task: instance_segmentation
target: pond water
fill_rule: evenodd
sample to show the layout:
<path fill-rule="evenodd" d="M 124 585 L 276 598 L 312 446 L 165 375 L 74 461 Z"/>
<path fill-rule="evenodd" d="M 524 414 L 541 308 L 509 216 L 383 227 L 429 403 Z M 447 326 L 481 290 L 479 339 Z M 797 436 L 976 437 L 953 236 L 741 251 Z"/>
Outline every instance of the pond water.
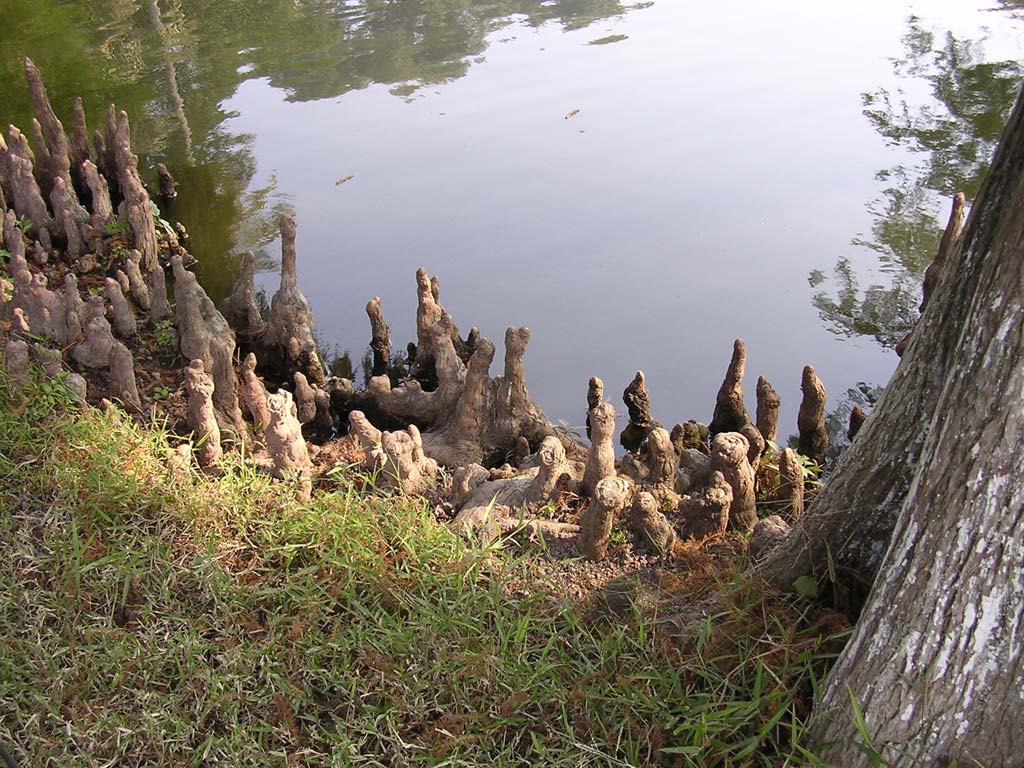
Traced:
<path fill-rule="evenodd" d="M 258 250 L 268 295 L 276 288 L 274 223 L 281 210 L 293 211 L 298 221 L 299 278 L 326 346 L 359 361 L 369 341 L 365 300 L 380 295 L 396 350 L 414 337 L 416 267 L 440 275 L 442 300 L 465 334 L 474 325 L 500 346 L 506 325 L 529 325 L 534 333 L 526 356 L 529 388 L 550 419 L 582 425 L 588 377 L 600 375 L 614 401 L 638 368 L 646 372 L 655 417 L 668 425 L 688 418 L 709 421 L 735 336 L 747 340 L 747 400 L 752 411 L 755 378 L 764 374 L 783 396 L 780 433 L 795 432 L 801 367 L 813 363 L 836 405 L 887 381 L 898 360 L 891 349 L 916 315 L 921 274 L 934 252 L 953 192 L 975 192 L 1020 80 L 1024 2 L 987 0 L 744 3 L 622 2 L 615 0 L 218 0 L 0 0 L 0 118 L 27 128 L 31 114 L 19 60 L 33 57 L 67 126 L 73 96 L 83 96 L 92 128 L 111 99 L 132 116 L 134 146 L 147 170 L 165 161 L 182 186 L 172 214 L 188 226 L 202 281 L 216 299 L 227 292 L 246 248 Z"/>

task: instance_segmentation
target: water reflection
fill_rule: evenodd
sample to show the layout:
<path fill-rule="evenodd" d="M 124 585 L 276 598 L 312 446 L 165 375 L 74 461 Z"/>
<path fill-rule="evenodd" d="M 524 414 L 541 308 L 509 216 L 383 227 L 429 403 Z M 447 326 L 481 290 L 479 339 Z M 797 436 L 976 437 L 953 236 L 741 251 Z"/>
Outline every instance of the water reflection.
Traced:
<path fill-rule="evenodd" d="M 568 30 L 585 27 L 595 21 L 624 13 L 632 7 L 615 0 L 509 0 L 489 2 L 458 0 L 370 0 L 356 4 L 331 0 L 162 0 L 4 0 L 4 23 L 0 29 L 0 98 L 7 120 L 27 127 L 32 114 L 21 71 L 21 58 L 29 54 L 45 74 L 55 108 L 66 119 L 73 96 L 82 95 L 91 129 L 101 125 L 106 104 L 113 101 L 133 118 L 133 146 L 148 168 L 164 161 L 186 191 L 165 215 L 183 221 L 191 233 L 190 248 L 199 259 L 201 277 L 208 292 L 217 300 L 229 291 L 245 249 L 257 250 L 261 269 L 272 268 L 272 257 L 263 249 L 273 239 L 279 214 L 290 211 L 290 200 L 276 192 L 276 180 L 250 191 L 256 169 L 251 136 L 233 130 L 223 105 L 246 79 L 263 78 L 292 101 L 324 100 L 377 83 L 392 85 L 394 93 L 408 97 L 421 87 L 462 77 L 487 48 L 487 35 L 517 19 L 536 27 L 551 21 Z"/>
<path fill-rule="evenodd" d="M 819 288 L 812 300 L 826 326 L 839 335 L 872 337 L 885 348 L 893 348 L 917 320 L 922 276 L 936 252 L 952 195 L 962 190 L 969 201 L 978 193 L 995 145 L 1019 89 L 1022 71 L 1018 61 L 985 61 L 984 39 L 959 39 L 951 33 L 938 34 L 917 17 L 910 17 L 903 40 L 904 56 L 893 60 L 894 73 L 907 86 L 894 93 L 884 89 L 863 94 L 864 114 L 887 143 L 923 156 L 919 163 L 881 170 L 876 177 L 889 186 L 867 206 L 874 219 L 869 236 L 854 239 L 852 244 L 873 251 L 885 282 L 870 282 L 865 288 L 850 259 L 841 257 L 829 275 L 817 269 L 809 277 L 812 287 Z M 906 93 L 926 84 L 931 98 L 921 105 Z M 1001 4 L 1005 10 L 1024 7 L 1023 2 L 1007 0 Z"/>

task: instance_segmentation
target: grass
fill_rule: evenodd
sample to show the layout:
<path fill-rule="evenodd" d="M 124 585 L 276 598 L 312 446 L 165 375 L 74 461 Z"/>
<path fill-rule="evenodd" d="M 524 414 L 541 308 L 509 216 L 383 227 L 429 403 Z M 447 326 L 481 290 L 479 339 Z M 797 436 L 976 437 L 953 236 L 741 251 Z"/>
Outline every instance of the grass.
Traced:
<path fill-rule="evenodd" d="M 663 578 L 653 605 L 616 617 L 540 595 L 514 596 L 525 564 L 497 550 L 475 548 L 450 535 L 422 502 L 361 491 L 361 479 L 339 473 L 333 489 L 300 506 L 291 491 L 237 462 L 216 479 L 190 472 L 175 477 L 164 461 L 168 435 L 92 409 L 77 412 L 54 385 L 32 385 L 17 391 L 0 379 L 0 742 L 25 766 L 616 766 L 631 765 L 740 766 L 817 764 L 800 743 L 815 684 L 842 642 L 842 622 L 805 600 L 767 591 L 734 568 L 720 568 L 698 554 Z"/>

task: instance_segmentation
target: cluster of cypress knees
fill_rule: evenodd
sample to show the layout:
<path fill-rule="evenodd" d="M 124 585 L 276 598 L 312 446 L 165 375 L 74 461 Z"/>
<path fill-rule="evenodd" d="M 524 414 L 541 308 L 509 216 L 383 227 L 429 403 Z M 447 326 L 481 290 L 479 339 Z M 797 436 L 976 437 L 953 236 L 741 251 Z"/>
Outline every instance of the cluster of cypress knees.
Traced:
<path fill-rule="evenodd" d="M 244 446 L 247 456 L 309 498 L 316 479 L 315 459 L 329 442 L 343 441 L 380 483 L 409 494 L 448 493 L 455 513 L 451 524 L 461 532 L 487 539 L 514 531 L 577 539 L 579 551 L 593 561 L 605 557 L 614 525 L 626 525 L 654 552 L 668 554 L 678 539 L 703 539 L 731 529 L 749 535 L 749 553 L 755 558 L 783 537 L 803 511 L 804 469 L 795 450 L 774 448 L 780 397 L 764 378 L 758 379 L 756 419 L 750 419 L 743 400 L 745 344 L 737 338 L 710 425 L 682 422 L 669 431 L 653 420 L 643 372 L 638 372 L 622 394 L 630 419 L 619 439 L 626 455 L 618 460 L 614 446 L 616 413 L 599 378 L 589 379 L 586 444 L 549 421 L 527 392 L 524 359 L 530 329 L 507 329 L 503 375 L 489 375 L 496 347 L 475 328 L 464 338 L 440 301 L 439 280 L 417 270 L 417 341 L 408 347 L 408 378 L 394 381 L 390 334 L 378 297 L 365 306 L 371 325 L 372 375 L 362 390 L 347 379 L 328 376 L 317 349 L 312 313 L 297 281 L 295 220 L 281 218 L 281 283 L 265 313 L 255 287 L 256 258 L 249 252 L 233 290 L 218 309 L 188 267 L 187 232 L 163 222 L 140 176 L 127 114 L 109 106 L 103 128 L 89 136 L 81 99 L 74 100 L 71 137 L 53 111 L 38 69 L 26 58 L 25 69 L 36 112 L 31 141 L 13 125 L 0 140 L 0 211 L 10 279 L 0 276 L 0 319 L 5 330 L 4 363 L 15 383 L 30 376 L 33 363 L 82 402 L 123 409 L 140 419 L 152 418 L 162 406 L 137 383 L 145 368 L 135 362 L 146 330 L 164 329 L 184 366 L 183 380 L 187 403 L 181 428 L 192 436 L 168 451 L 169 470 L 178 472 L 194 464 L 213 472 L 227 450 Z M 828 445 L 824 387 L 810 366 L 803 368 L 798 453 L 822 465 Z M 559 521 L 546 514 L 555 499 L 571 499 L 569 518 Z M 175 181 L 161 164 L 158 200 L 175 195 Z M 780 513 L 759 521 L 756 499 L 773 501 Z M 858 406 L 851 417 L 851 436 L 866 417 Z"/>

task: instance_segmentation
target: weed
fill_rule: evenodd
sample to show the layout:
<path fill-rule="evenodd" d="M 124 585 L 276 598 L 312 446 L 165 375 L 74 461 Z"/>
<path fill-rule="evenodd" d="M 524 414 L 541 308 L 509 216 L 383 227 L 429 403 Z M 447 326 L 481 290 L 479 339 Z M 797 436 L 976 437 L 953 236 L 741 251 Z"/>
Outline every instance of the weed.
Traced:
<path fill-rule="evenodd" d="M 156 346 L 163 351 L 172 351 L 174 342 L 173 319 L 164 319 L 157 323 L 154 328 L 154 338 Z"/>
<path fill-rule="evenodd" d="M 169 238 L 177 238 L 173 227 L 166 219 L 162 218 L 162 214 L 158 206 L 155 202 L 151 201 L 151 211 L 155 223 Z"/>
<path fill-rule="evenodd" d="M 104 234 L 108 237 L 114 237 L 127 231 L 129 227 L 129 223 L 125 220 L 117 219 L 104 224 Z"/>

